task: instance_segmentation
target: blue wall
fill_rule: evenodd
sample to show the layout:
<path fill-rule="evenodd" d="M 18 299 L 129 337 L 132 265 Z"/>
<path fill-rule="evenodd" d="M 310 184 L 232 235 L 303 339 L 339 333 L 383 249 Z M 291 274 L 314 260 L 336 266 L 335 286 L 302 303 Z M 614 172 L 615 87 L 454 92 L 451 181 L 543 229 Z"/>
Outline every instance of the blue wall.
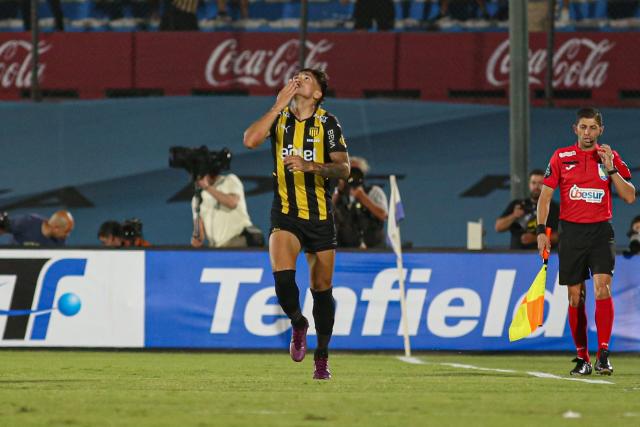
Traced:
<path fill-rule="evenodd" d="M 232 171 L 244 178 L 246 192 L 255 191 L 257 183 L 248 177 L 269 178 L 272 165 L 267 144 L 251 152 L 242 147 L 242 131 L 272 105 L 272 97 L 220 97 L 202 98 L 170 98 L 65 102 L 34 105 L 26 103 L 0 103 L 0 145 L 4 162 L 0 172 L 0 206 L 12 205 L 33 196 L 69 186 L 74 187 L 96 206 L 72 209 L 77 225 L 68 243 L 79 245 L 95 245 L 97 228 L 106 219 L 142 218 L 147 239 L 156 244 L 187 244 L 191 231 L 190 209 L 187 202 L 168 203 L 188 182 L 187 172 L 168 168 L 168 148 L 173 145 L 196 146 L 205 144 L 212 148 L 228 147 L 233 151 Z M 508 111 L 506 107 L 440 104 L 415 101 L 367 100 L 330 100 L 324 106 L 337 115 L 343 126 L 351 154 L 363 156 L 370 160 L 373 175 L 396 174 L 405 176 L 399 182 L 406 213 L 402 234 L 417 246 L 440 247 L 458 247 L 466 245 L 466 221 L 483 218 L 487 227 L 486 243 L 490 246 L 508 246 L 509 233 L 499 235 L 493 231 L 493 222 L 509 201 L 509 189 L 496 190 L 483 197 L 461 197 L 462 193 L 486 175 L 505 175 L 509 173 Z M 574 118 L 574 110 L 533 109 L 530 165 L 543 169 L 554 149 L 575 142 L 570 126 Z M 619 110 L 604 110 L 606 130 L 602 140 L 616 148 L 631 167 L 640 165 L 640 149 L 636 143 L 637 109 Z M 247 198 L 252 221 L 267 231 L 271 194 L 267 191 Z M 632 217 L 640 212 L 640 208 L 615 201 L 614 206 L 618 245 L 625 245 L 623 235 Z M 54 199 L 29 208 L 11 210 L 11 213 L 38 212 L 47 215 L 61 205 Z M 388 190 L 387 181 L 377 180 Z"/>

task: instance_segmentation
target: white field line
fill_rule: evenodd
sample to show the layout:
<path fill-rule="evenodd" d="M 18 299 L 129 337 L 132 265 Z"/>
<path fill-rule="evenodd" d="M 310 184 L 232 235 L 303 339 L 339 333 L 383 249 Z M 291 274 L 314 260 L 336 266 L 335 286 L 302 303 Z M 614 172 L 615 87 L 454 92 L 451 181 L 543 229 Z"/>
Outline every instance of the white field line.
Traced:
<path fill-rule="evenodd" d="M 472 365 L 456 363 L 439 363 L 427 362 L 415 357 L 410 357 L 398 356 L 397 358 L 405 363 L 416 364 L 437 364 L 456 368 L 483 371 L 487 371 L 503 373 L 523 373 L 538 378 L 552 379 L 572 381 L 583 382 L 594 384 L 616 384 L 610 381 L 591 379 L 567 377 L 563 377 L 552 374 L 541 372 L 537 372 L 519 371 L 507 369 L 501 369 L 480 367 Z"/>

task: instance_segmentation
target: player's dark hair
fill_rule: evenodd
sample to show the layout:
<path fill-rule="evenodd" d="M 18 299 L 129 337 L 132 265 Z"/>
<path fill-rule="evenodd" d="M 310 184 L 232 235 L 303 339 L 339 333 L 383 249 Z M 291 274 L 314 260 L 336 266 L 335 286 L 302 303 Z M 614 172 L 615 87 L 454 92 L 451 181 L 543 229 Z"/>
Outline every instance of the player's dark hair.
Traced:
<path fill-rule="evenodd" d="M 328 87 L 328 82 L 329 78 L 326 72 L 316 69 L 309 68 L 305 68 L 298 71 L 298 73 L 306 72 L 312 74 L 319 85 L 322 95 L 320 99 L 318 100 L 316 105 L 320 105 L 323 101 L 325 97 Z"/>
<path fill-rule="evenodd" d="M 545 172 L 541 169 L 532 169 L 529 174 L 529 178 L 531 178 L 533 176 L 544 176 L 545 174 Z"/>
<path fill-rule="evenodd" d="M 98 232 L 98 237 L 108 237 L 112 236 L 117 237 L 122 237 L 123 235 L 122 227 L 119 222 L 110 220 L 103 223 L 101 225 Z"/>
<path fill-rule="evenodd" d="M 582 108 L 576 112 L 576 125 L 582 118 L 591 119 L 595 119 L 598 125 L 601 126 L 603 125 L 603 118 L 601 113 L 598 109 L 590 107 Z"/>

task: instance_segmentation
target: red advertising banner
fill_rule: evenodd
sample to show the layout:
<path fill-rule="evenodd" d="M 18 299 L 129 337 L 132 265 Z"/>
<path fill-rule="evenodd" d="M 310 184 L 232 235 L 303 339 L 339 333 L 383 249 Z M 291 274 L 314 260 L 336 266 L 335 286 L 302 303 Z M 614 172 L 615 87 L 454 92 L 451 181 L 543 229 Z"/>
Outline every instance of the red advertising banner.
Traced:
<path fill-rule="evenodd" d="M 166 94 L 189 94 L 193 89 L 223 91 L 244 90 L 251 94 L 275 94 L 299 67 L 299 59 L 297 33 L 137 33 L 136 38 L 136 87 L 149 89 L 162 88 Z M 393 90 L 395 85 L 395 57 L 397 38 L 394 34 L 382 34 L 314 33 L 307 42 L 306 66 L 326 70 L 330 77 L 330 87 L 338 96 L 361 97 L 366 90 Z"/>
<path fill-rule="evenodd" d="M 42 89 L 74 90 L 82 98 L 106 96 L 109 89 L 151 91 L 168 95 L 189 95 L 195 91 L 232 92 L 273 96 L 299 66 L 297 33 L 141 33 L 43 33 L 40 44 L 41 60 L 38 72 Z M 337 97 L 362 97 L 373 93 L 392 94 L 396 92 L 435 101 L 508 103 L 509 67 L 508 33 L 358 33 L 312 33 L 307 43 L 307 66 L 326 70 L 330 77 L 330 88 Z M 632 53 L 640 43 L 640 33 L 560 33 L 556 35 L 553 73 L 557 104 L 626 106 L 640 104 L 640 58 Z M 0 99 L 15 98 L 30 85 L 31 63 L 31 47 L 28 34 L 0 33 Z M 546 36 L 540 32 L 530 36 L 529 71 L 532 103 L 542 103 L 546 65 Z"/>
<path fill-rule="evenodd" d="M 79 34 L 57 33 L 43 33 L 40 39 L 38 77 L 42 89 L 65 90 L 76 91 L 80 97 L 102 97 L 107 88 L 121 89 L 132 88 L 133 67 L 132 34 L 118 33 L 87 33 Z M 0 33 L 0 99 L 18 98 L 23 90 L 31 88 L 31 68 L 32 48 L 30 34 L 24 33 Z"/>
<path fill-rule="evenodd" d="M 440 100 L 483 100 L 491 102 L 505 102 L 508 98 L 509 74 L 509 46 L 507 33 L 463 33 L 459 34 L 401 34 L 399 43 L 398 90 L 419 90 L 423 99 Z M 627 102 L 640 102 L 640 58 L 630 55 L 640 43 L 640 33 L 557 33 L 553 61 L 553 84 L 558 96 L 566 103 L 575 104 L 589 103 L 601 105 L 623 105 Z M 540 100 L 544 87 L 547 63 L 546 34 L 535 33 L 530 36 L 529 67 L 529 79 L 532 90 L 532 101 Z"/>

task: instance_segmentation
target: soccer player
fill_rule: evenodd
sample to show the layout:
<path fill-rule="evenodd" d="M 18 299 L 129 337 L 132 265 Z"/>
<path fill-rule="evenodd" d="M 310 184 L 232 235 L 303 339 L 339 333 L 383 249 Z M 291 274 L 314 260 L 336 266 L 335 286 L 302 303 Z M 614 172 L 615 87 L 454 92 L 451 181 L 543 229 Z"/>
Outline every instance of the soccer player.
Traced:
<path fill-rule="evenodd" d="M 559 285 L 567 286 L 569 303 L 569 323 L 577 352 L 576 367 L 570 371 L 570 375 L 589 375 L 592 371 L 587 342 L 587 320 L 585 308 L 585 280 L 593 275 L 596 303 L 595 317 L 598 341 L 598 350 L 595 369 L 598 374 L 611 375 L 614 370 L 609 360 L 609 344 L 614 316 L 614 309 L 611 293 L 611 288 L 615 259 L 614 233 L 610 221 L 612 217 L 612 184 L 621 199 L 630 204 L 635 201 L 635 188 L 630 181 L 631 173 L 616 151 L 606 144 L 597 144 L 604 130 L 601 112 L 593 108 L 585 108 L 577 111 L 577 118 L 573 128 L 578 140 L 576 144 L 556 150 L 551 158 L 546 173 L 537 209 L 538 224 L 537 229 L 538 248 L 541 255 L 544 249 L 550 250 L 550 243 L 545 234 L 545 226 L 549 210 L 549 204 L 554 190 L 559 187 L 560 191 L 559 256 Z"/>
<path fill-rule="evenodd" d="M 312 69 L 302 69 L 280 91 L 272 108 L 244 132 L 244 145 L 249 148 L 258 147 L 270 135 L 274 162 L 273 176 L 274 188 L 274 199 L 271 212 L 271 229 L 269 241 L 269 250 L 278 301 L 283 310 L 291 320 L 292 336 L 289 350 L 292 359 L 297 362 L 303 361 L 307 349 L 306 336 L 309 324 L 301 312 L 298 287 L 295 280 L 296 260 L 301 249 L 305 250 L 310 272 L 310 283 L 318 345 L 314 355 L 314 379 L 331 379 L 331 374 L 328 367 L 328 346 L 332 334 L 335 314 L 335 302 L 332 296 L 332 279 L 337 242 L 329 180 L 338 178 L 347 179 L 351 171 L 345 140 L 336 118 L 320 107 L 327 90 L 327 77 L 324 72 Z"/>

